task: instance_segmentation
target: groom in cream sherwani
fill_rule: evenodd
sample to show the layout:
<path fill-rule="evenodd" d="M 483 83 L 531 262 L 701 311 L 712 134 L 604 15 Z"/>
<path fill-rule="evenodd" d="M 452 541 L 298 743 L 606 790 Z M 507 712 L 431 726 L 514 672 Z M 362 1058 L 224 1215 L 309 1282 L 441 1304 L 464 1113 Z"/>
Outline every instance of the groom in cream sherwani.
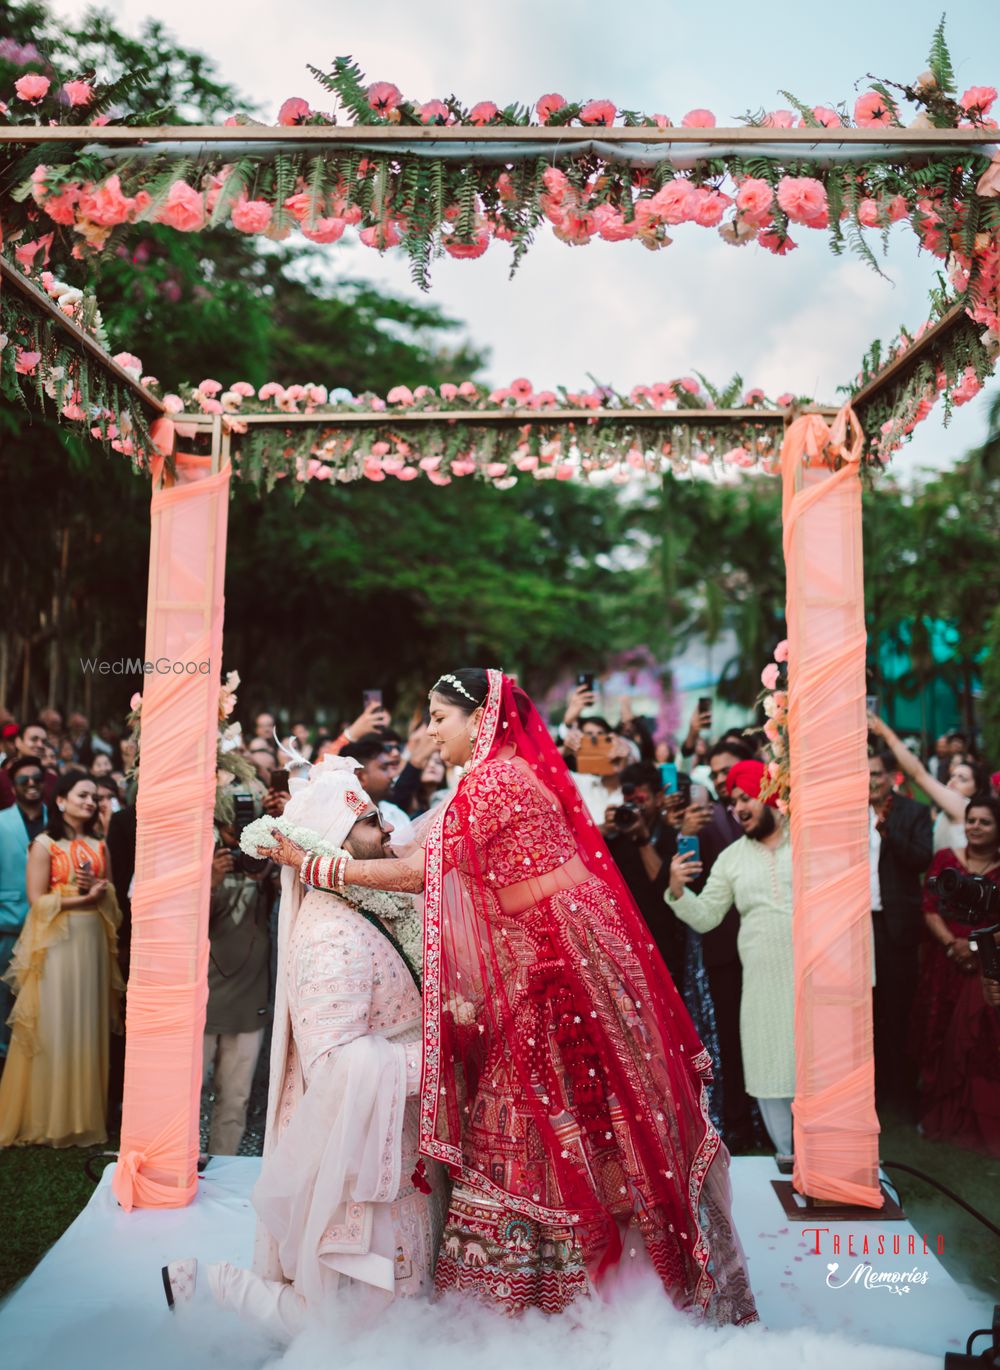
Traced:
<path fill-rule="evenodd" d="M 395 1297 L 431 1293 L 437 1231 L 437 1175 L 418 1170 L 417 1133 L 421 1061 L 421 999 L 416 977 L 392 937 L 392 925 L 337 894 L 303 886 L 296 871 L 286 866 L 282 873 L 276 1001 L 263 1165 L 252 1199 L 259 1218 L 254 1271 L 226 1264 L 207 1266 L 207 1280 L 217 1300 L 288 1340 L 331 1298 L 365 1298 L 377 1305 Z M 382 828 L 378 812 L 356 780 L 354 761 L 334 756 L 317 765 L 286 806 L 283 817 L 359 860 L 387 857 L 390 832 Z M 198 1263 L 189 1259 L 164 1268 L 164 1285 L 171 1305 L 193 1297 Z M 350 890 L 351 900 L 366 892 Z"/>

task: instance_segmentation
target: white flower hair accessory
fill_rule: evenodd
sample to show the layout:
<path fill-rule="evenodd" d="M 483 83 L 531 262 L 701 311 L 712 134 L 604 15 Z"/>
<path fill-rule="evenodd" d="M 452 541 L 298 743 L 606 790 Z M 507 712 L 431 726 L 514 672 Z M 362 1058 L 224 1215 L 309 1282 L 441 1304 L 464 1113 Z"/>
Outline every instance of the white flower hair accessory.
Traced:
<path fill-rule="evenodd" d="M 439 684 L 446 684 L 450 686 L 478 707 L 476 700 L 453 674 L 443 674 L 438 680 L 430 693 L 434 694 Z"/>

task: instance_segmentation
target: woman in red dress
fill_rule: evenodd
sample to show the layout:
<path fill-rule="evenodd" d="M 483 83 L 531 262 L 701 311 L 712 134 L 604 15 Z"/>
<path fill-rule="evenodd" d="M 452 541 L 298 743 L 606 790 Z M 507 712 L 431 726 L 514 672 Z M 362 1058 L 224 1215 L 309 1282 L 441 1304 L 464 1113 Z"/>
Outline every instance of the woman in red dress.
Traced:
<path fill-rule="evenodd" d="M 419 1150 L 449 1167 L 454 1187 L 435 1279 L 438 1290 L 462 1289 L 513 1313 L 533 1305 L 554 1313 L 604 1281 L 616 1266 L 652 1266 L 674 1304 L 717 1323 L 744 1323 L 757 1319 L 744 1259 L 732 1222 L 727 1153 L 707 1113 L 705 1086 L 711 1066 L 650 935 L 539 715 L 524 692 L 497 671 L 464 670 L 441 677 L 430 694 L 430 730 L 446 763 L 467 767 L 455 795 L 430 818 L 422 848 L 403 861 L 349 862 L 338 877 L 349 884 L 425 891 L 424 1043 Z"/>
<path fill-rule="evenodd" d="M 969 935 L 973 928 L 998 919 L 970 919 L 941 905 L 937 896 L 925 885 L 924 912 L 930 939 L 925 951 L 917 1000 L 917 1022 L 921 1076 L 921 1130 L 925 1136 L 1000 1155 L 1000 1015 L 984 1000 L 976 956 L 969 948 Z M 971 798 L 965 816 L 966 846 L 959 853 L 947 848 L 937 852 L 927 874 L 927 883 L 947 868 L 982 876 L 1000 886 L 1000 800 L 982 795 Z"/>

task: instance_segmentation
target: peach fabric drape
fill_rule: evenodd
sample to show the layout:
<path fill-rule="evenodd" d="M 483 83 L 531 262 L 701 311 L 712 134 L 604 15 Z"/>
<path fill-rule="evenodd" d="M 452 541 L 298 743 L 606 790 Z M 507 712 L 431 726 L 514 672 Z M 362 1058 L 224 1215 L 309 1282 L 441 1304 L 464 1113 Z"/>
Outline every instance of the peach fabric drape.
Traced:
<path fill-rule="evenodd" d="M 789 652 L 789 731 L 794 912 L 796 1093 L 794 1103 L 794 1183 L 799 1192 L 817 1199 L 874 1207 L 883 1205 L 878 1180 L 878 1122 L 875 1114 L 871 991 L 873 966 L 870 918 L 865 692 L 866 640 L 862 557 L 860 459 L 864 435 L 852 410 L 846 405 L 829 429 L 818 415 L 801 416 L 790 425 L 782 449 L 784 549 L 786 567 Z"/>
<path fill-rule="evenodd" d="M 177 457 L 177 485 L 153 490 L 145 659 L 155 667 L 144 677 L 130 973 L 126 1005 L 126 1060 L 121 1150 L 113 1181 L 114 1193 L 123 1207 L 181 1207 L 195 1195 L 203 1036 L 207 996 L 208 926 L 221 668 L 224 579 L 230 467 L 212 476 L 208 459 Z"/>

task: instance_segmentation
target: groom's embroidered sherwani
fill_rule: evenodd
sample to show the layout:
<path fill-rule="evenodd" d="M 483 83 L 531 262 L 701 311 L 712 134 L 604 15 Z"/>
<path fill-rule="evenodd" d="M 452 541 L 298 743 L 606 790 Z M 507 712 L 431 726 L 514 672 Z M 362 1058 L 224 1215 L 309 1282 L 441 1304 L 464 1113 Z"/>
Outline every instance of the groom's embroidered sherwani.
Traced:
<path fill-rule="evenodd" d="M 341 1276 L 360 1281 L 392 1294 L 430 1293 L 432 1282 L 434 1245 L 429 1197 L 417 1190 L 411 1178 L 417 1166 L 417 1103 L 421 1066 L 421 999 L 408 968 L 387 937 L 352 906 L 333 894 L 310 889 L 302 900 L 287 940 L 283 980 L 285 1012 L 276 1019 L 265 1161 L 254 1199 L 261 1221 L 257 1268 L 265 1276 L 290 1280 L 309 1303 L 336 1288 Z"/>

